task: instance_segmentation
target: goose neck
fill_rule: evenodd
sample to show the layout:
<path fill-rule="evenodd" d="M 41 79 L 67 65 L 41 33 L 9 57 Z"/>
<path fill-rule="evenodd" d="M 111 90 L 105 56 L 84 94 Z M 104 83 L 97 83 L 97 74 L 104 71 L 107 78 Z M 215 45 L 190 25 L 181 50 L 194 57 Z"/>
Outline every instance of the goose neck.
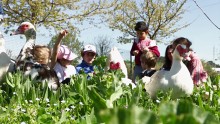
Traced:
<path fill-rule="evenodd" d="M 25 36 L 28 42 L 31 38 L 32 39 L 35 40 L 36 38 L 36 31 L 33 29 L 29 29 L 29 30 L 25 32 Z"/>
<path fill-rule="evenodd" d="M 178 72 L 182 67 L 182 63 L 183 64 L 181 60 L 176 61 L 178 60 L 174 60 L 172 63 L 172 65 L 170 71 Z"/>

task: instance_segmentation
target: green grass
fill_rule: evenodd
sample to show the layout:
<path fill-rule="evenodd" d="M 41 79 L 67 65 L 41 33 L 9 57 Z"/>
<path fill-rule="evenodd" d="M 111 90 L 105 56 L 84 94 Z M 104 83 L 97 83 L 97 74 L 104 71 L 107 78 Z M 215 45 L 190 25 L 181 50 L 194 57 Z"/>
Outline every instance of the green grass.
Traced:
<path fill-rule="evenodd" d="M 121 79 L 123 75 L 120 71 L 112 72 L 96 71 L 96 75 L 89 80 L 87 80 L 87 75 L 83 75 L 73 76 L 70 85 L 63 85 L 56 91 L 52 91 L 40 83 L 25 77 L 20 73 L 8 74 L 6 80 L 1 83 L 0 106 L 0 123 L 19 123 L 23 122 L 36 124 L 41 123 L 82 123 L 87 124 L 104 123 L 108 124 L 112 123 L 119 124 L 137 124 L 148 123 L 152 124 L 157 123 L 182 123 L 184 124 L 189 123 L 202 124 L 211 123 L 215 124 L 219 123 L 220 115 L 220 97 L 219 82 L 220 76 L 216 76 L 209 79 L 207 83 L 202 87 L 195 88 L 193 95 L 189 97 L 185 97 L 178 99 L 172 100 L 169 93 L 158 93 L 158 100 L 151 100 L 146 92 L 143 91 L 143 86 L 141 83 L 134 89 L 131 88 L 122 84 Z"/>

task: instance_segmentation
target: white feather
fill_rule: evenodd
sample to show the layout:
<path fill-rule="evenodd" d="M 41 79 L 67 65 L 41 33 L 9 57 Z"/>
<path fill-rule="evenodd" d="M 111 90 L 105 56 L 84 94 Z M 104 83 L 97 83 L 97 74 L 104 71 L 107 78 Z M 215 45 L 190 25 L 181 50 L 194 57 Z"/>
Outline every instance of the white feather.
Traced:
<path fill-rule="evenodd" d="M 12 72 L 13 70 L 14 63 L 12 62 L 10 57 L 7 55 L 4 44 L 5 44 L 5 41 L 2 34 L 1 33 L 0 31 L 0 82 L 6 74 L 8 72 Z"/>
<path fill-rule="evenodd" d="M 126 79 L 127 77 L 127 70 L 124 60 L 121 55 L 117 48 L 118 47 L 113 47 L 110 52 L 108 56 L 107 63 L 107 70 L 111 69 L 110 68 L 110 62 L 116 63 L 119 62 L 120 64 L 120 68 L 124 74 Z"/>

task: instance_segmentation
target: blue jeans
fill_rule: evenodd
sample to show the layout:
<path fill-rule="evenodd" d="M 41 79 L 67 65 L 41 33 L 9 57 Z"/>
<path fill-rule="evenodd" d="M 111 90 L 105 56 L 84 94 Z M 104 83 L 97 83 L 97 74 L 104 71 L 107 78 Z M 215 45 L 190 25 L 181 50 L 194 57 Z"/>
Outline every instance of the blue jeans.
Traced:
<path fill-rule="evenodd" d="M 137 81 L 136 80 L 137 77 L 139 79 L 141 75 L 142 71 L 142 67 L 138 65 L 135 65 L 134 70 L 133 77 L 133 81 Z"/>

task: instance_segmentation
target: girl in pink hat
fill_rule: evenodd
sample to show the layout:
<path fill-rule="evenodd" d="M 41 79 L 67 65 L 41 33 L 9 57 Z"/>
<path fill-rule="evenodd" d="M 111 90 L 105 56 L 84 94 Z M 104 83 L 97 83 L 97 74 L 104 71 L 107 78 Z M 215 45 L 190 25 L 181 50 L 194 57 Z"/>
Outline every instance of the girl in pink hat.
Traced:
<path fill-rule="evenodd" d="M 53 51 L 51 61 L 51 68 L 53 68 L 56 73 L 60 83 L 69 83 L 70 81 L 71 76 L 76 74 L 76 70 L 74 66 L 72 65 L 71 64 L 73 60 L 78 56 L 72 52 L 68 47 L 64 45 L 60 45 L 61 43 L 62 38 L 68 33 L 66 30 L 62 30 L 64 31 L 61 31 L 55 44 L 53 48 Z"/>

